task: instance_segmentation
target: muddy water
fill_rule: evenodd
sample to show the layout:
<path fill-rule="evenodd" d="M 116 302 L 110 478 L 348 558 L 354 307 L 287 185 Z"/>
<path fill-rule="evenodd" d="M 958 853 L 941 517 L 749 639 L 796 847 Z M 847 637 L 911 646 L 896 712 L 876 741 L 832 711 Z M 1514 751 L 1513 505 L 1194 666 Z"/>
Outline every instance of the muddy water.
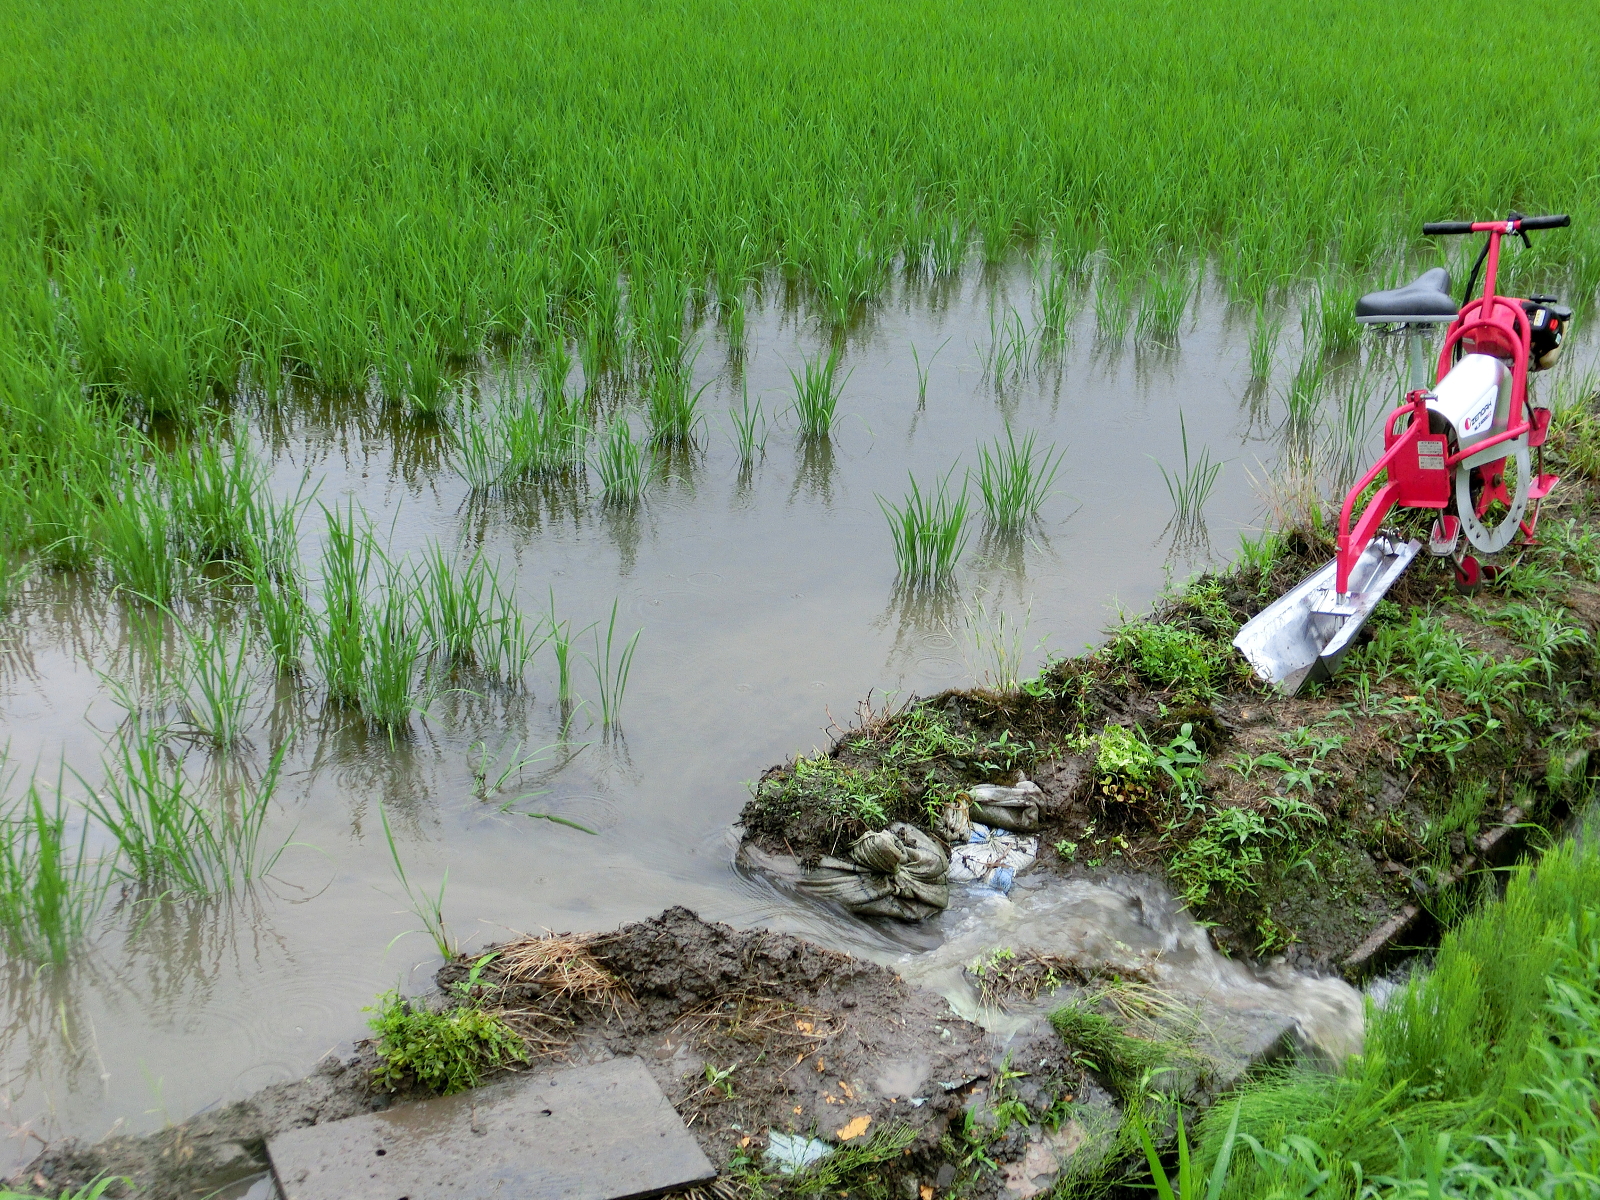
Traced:
<path fill-rule="evenodd" d="M 765 923 L 887 961 L 907 952 L 906 938 L 810 910 L 733 868 L 730 824 L 764 766 L 821 745 L 872 688 L 904 696 L 969 683 L 982 667 L 964 617 L 979 604 L 1023 622 L 1027 664 L 1092 643 L 1121 608 L 1142 611 L 1168 580 L 1228 554 L 1260 508 L 1250 477 L 1273 463 L 1280 401 L 1246 391 L 1249 322 L 1208 293 L 1190 314 L 1178 350 L 1098 343 L 1087 304 L 1058 368 L 996 386 L 983 369 L 992 312 L 1029 308 L 1025 273 L 968 280 L 942 294 L 893 296 L 848 340 L 838 433 L 823 451 L 800 447 L 790 419 L 777 419 L 762 461 L 741 477 L 725 411 L 743 387 L 775 417 L 792 394 L 789 372 L 820 345 L 816 328 L 777 302 L 751 308 L 741 377 L 712 331 L 694 365 L 708 421 L 700 451 L 661 470 L 637 516 L 604 511 L 595 496 L 532 494 L 475 505 L 428 435 L 359 420 L 335 407 L 296 407 L 273 427 L 274 489 L 287 497 L 308 473 L 322 502 L 354 500 L 368 512 L 396 557 L 431 542 L 481 548 L 536 612 L 553 589 L 558 612 L 582 628 L 619 601 L 623 633 L 643 630 L 619 729 L 605 731 L 582 709 L 564 736 L 547 649 L 523 694 L 439 695 L 409 737 L 391 744 L 258 671 L 249 744 L 213 771 L 260 772 L 270 743 L 295 730 L 269 833 L 291 842 L 269 879 L 230 900 L 119 905 L 73 967 L 39 976 L 15 966 L 5 975 L 4 1080 L 16 1158 L 32 1153 L 30 1133 L 99 1136 L 116 1127 L 145 1130 L 302 1072 L 362 1031 L 360 1008 L 386 987 L 417 985 L 438 963 L 396 881 L 378 814 L 387 812 L 412 881 L 431 893 L 449 872 L 443 907 L 454 934 L 468 947 L 516 930 L 604 928 L 680 903 L 734 924 Z M 128 664 L 128 613 L 80 580 L 38 579 L 11 623 L 0 679 L 0 708 L 12 770 L 98 779 L 101 745 L 123 716 L 107 688 Z M 1027 540 L 1007 548 L 975 537 L 961 565 L 958 600 L 929 607 L 896 596 L 891 541 L 874 493 L 900 498 L 909 469 L 922 481 L 966 465 L 1007 420 L 1067 450 L 1058 490 Z M 1172 511 L 1159 467 L 1181 463 L 1180 410 L 1191 446 L 1226 462 L 1206 512 L 1212 544 L 1175 550 L 1165 531 Z M 488 804 L 473 797 L 469 758 L 480 741 L 505 762 L 547 748 Z M 1291 318 L 1274 387 L 1281 391 L 1297 356 Z M 592 827 L 594 836 L 516 814 L 553 812 Z M 320 520 L 303 526 L 306 562 L 315 575 Z M 932 369 L 920 402 L 912 347 Z M 575 691 L 596 697 L 581 662 Z"/>

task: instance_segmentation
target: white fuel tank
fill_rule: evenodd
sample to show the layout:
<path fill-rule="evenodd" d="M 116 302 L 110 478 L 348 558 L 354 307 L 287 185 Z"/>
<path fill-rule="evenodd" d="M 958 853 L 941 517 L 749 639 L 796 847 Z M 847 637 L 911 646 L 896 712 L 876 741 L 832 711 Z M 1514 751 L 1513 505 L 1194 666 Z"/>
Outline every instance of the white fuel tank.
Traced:
<path fill-rule="evenodd" d="M 1440 415 L 1455 433 L 1457 450 L 1465 450 L 1495 433 L 1503 432 L 1509 425 L 1512 390 L 1512 373 L 1502 360 L 1493 355 L 1466 354 L 1438 384 L 1426 403 L 1429 410 Z M 1469 456 L 1462 465 L 1471 467 L 1503 457 L 1512 449 L 1506 442 L 1482 451 L 1482 457 Z"/>

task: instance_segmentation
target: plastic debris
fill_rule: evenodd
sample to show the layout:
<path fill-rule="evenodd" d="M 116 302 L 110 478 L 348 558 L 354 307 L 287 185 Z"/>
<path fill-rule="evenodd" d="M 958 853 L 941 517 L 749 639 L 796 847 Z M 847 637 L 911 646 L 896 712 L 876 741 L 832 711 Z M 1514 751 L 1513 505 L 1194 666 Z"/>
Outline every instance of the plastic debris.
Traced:
<path fill-rule="evenodd" d="M 776 1130 L 768 1130 L 768 1147 L 765 1153 L 766 1160 L 778 1172 L 785 1175 L 794 1175 L 814 1165 L 833 1153 L 834 1147 L 819 1139 L 787 1134 Z"/>
<path fill-rule="evenodd" d="M 1037 859 L 1038 839 L 989 828 L 974 822 L 969 842 L 952 850 L 948 874 L 950 882 L 973 882 L 1008 895 L 1014 883 L 1016 874 L 1025 870 Z"/>

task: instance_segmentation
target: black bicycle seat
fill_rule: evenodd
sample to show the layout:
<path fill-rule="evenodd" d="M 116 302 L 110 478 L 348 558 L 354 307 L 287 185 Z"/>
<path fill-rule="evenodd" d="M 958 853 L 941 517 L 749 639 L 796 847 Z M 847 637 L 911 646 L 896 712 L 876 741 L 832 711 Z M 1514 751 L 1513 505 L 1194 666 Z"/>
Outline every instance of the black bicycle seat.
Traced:
<path fill-rule="evenodd" d="M 1361 297 L 1356 303 L 1356 318 L 1360 323 L 1434 323 L 1454 320 L 1458 310 L 1449 293 L 1451 281 L 1448 269 L 1437 267 L 1425 272 L 1414 281 L 1398 288 L 1370 293 Z"/>

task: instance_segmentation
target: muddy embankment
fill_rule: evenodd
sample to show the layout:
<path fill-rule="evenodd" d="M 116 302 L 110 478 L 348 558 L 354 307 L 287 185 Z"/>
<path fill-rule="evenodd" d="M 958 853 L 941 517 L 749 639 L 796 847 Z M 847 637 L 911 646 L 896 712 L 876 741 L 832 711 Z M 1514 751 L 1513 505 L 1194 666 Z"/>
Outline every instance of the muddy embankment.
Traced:
<path fill-rule="evenodd" d="M 1334 682 L 1288 700 L 1258 687 L 1228 644 L 1241 623 L 1333 553 L 1326 531 L 1309 528 L 1257 545 L 1234 570 L 1196 580 L 1089 655 L 1057 662 L 1027 683 L 946 693 L 888 712 L 869 711 L 826 752 L 769 770 L 744 811 L 741 862 L 822 903 L 841 904 L 869 920 L 924 919 L 942 946 L 884 968 L 783 935 L 707 924 L 681 908 L 610 933 L 533 939 L 444 966 L 427 1010 L 480 1009 L 520 1036 L 532 1071 L 626 1054 L 641 1057 L 723 1175 L 716 1188 L 744 1196 L 828 1189 L 867 1196 L 1072 1194 L 1117 1178 L 1132 1146 L 1129 1115 L 1168 1128 L 1177 1103 L 1203 1103 L 1257 1063 L 1293 1054 L 1335 1060 L 1360 1045 L 1359 983 L 1460 914 L 1510 856 L 1554 833 L 1587 790 L 1600 715 L 1594 699 L 1600 614 L 1600 539 L 1591 530 L 1600 429 L 1587 407 L 1563 415 L 1552 440 L 1553 468 L 1570 477 L 1541 517 L 1539 543 L 1505 557 L 1492 585 L 1459 595 L 1447 563 L 1419 560 L 1380 607 Z M 421 1087 L 376 1085 L 380 1048 L 369 1042 L 310 1076 L 148 1137 L 51 1145 L 16 1183 L 51 1195 L 107 1172 L 129 1178 L 111 1194 L 194 1196 L 262 1171 L 264 1140 L 277 1131 L 418 1099 Z M 794 1176 L 772 1156 L 785 1147 L 828 1154 Z"/>

